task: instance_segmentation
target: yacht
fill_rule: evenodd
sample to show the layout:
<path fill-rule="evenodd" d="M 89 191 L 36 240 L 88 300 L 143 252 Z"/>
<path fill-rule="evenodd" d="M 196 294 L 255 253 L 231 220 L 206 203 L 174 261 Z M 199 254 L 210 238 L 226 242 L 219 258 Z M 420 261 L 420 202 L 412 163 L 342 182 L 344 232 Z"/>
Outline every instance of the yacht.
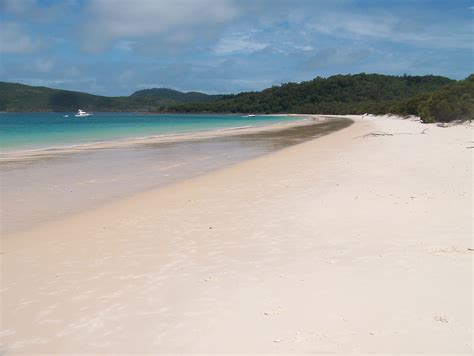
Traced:
<path fill-rule="evenodd" d="M 75 113 L 75 117 L 87 117 L 92 115 L 92 114 L 87 112 L 80 109 L 79 109 L 77 113 L 76 115 Z"/>
<path fill-rule="evenodd" d="M 253 114 L 250 114 L 246 115 L 243 116 L 241 117 L 248 118 L 257 116 Z"/>

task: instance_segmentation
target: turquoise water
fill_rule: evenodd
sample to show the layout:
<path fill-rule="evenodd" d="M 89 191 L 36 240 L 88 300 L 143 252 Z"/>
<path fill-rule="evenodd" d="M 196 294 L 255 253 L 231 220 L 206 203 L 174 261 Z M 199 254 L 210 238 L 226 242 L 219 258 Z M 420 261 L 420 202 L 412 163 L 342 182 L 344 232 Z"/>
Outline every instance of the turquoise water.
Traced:
<path fill-rule="evenodd" d="M 3 152 L 28 149 L 37 149 L 105 141 L 137 137 L 202 131 L 247 126 L 262 126 L 295 119 L 290 117 L 266 116 L 258 116 L 250 118 L 246 118 L 239 115 L 186 115 L 162 114 L 158 115 L 131 113 L 96 113 L 92 116 L 83 118 L 76 118 L 73 113 L 0 113 L 0 148 Z M 64 115 L 70 115 L 66 119 Z"/>

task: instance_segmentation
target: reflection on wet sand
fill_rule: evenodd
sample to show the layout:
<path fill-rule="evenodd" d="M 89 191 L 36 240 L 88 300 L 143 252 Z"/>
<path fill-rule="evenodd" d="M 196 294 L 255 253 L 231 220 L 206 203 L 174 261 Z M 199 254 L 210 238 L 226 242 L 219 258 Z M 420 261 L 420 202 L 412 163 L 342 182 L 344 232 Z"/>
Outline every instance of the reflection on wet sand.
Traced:
<path fill-rule="evenodd" d="M 0 163 L 1 197 L 3 208 L 1 226 L 3 235 L 21 230 L 66 214 L 77 212 L 120 198 L 206 173 L 210 171 L 333 132 L 351 125 L 351 120 L 338 118 L 290 127 L 242 134 L 237 131 L 223 136 L 198 138 L 161 142 L 142 142 L 115 147 L 111 146 L 67 152 L 43 152 L 33 157 L 14 160 L 7 160 Z"/>

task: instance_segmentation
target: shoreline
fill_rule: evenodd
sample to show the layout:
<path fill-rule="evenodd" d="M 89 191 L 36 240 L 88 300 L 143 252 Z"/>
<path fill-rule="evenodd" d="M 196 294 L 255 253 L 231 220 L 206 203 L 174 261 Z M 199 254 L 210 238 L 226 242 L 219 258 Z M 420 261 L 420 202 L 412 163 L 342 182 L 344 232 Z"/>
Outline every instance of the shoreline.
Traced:
<path fill-rule="evenodd" d="M 259 115 L 262 116 L 277 117 L 282 116 L 286 117 L 299 118 L 298 120 L 253 126 L 246 125 L 246 126 L 212 129 L 180 133 L 175 133 L 132 137 L 92 142 L 79 143 L 71 145 L 64 145 L 48 147 L 15 150 L 11 150 L 0 152 L 0 163 L 21 160 L 40 158 L 51 154 L 58 155 L 73 153 L 84 151 L 103 149 L 118 148 L 143 144 L 147 144 L 165 142 L 175 142 L 226 136 L 236 134 L 246 134 L 264 131 L 275 130 L 307 124 L 311 124 L 308 120 L 316 118 L 321 122 L 326 115 L 285 115 L 276 114 L 274 115 Z"/>
<path fill-rule="evenodd" d="M 144 192 L 91 211 L 79 213 L 18 234 L 3 241 L 3 348 L 7 352 L 44 353 L 136 353 L 143 352 L 186 353 L 379 353 L 416 354 L 450 353 L 469 354 L 473 352 L 472 335 L 472 157 L 466 147 L 472 145 L 472 125 L 444 128 L 403 119 L 347 117 L 356 122 L 345 129 L 159 189 Z M 376 137 L 378 131 L 390 135 Z"/>
<path fill-rule="evenodd" d="M 41 151 L 26 155 L 14 156 L 2 162 L 2 203 L 9 208 L 3 212 L 1 231 L 4 237 L 69 215 L 96 208 L 139 193 L 164 187 L 170 184 L 195 177 L 305 141 L 335 131 L 352 123 L 346 119 L 321 119 L 301 120 L 275 125 L 201 132 L 197 134 L 134 139 L 124 142 L 89 146 L 79 149 L 52 151 Z"/>

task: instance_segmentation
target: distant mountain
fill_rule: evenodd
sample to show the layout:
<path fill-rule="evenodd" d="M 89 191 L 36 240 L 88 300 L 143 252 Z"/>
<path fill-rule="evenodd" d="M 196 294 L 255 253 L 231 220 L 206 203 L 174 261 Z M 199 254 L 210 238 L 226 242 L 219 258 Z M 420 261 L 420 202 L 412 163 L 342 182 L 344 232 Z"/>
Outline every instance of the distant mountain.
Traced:
<path fill-rule="evenodd" d="M 151 88 L 137 91 L 130 96 L 133 97 L 140 97 L 153 98 L 159 100 L 167 100 L 174 101 L 180 103 L 205 102 L 208 102 L 216 100 L 222 97 L 222 95 L 208 95 L 203 93 L 197 92 L 181 92 L 176 90 L 165 88 Z"/>
<path fill-rule="evenodd" d="M 140 90 L 127 97 L 107 97 L 72 91 L 30 86 L 21 84 L 0 82 L 0 111 L 75 111 L 80 108 L 89 111 L 112 111 L 173 112 L 258 113 L 344 114 L 357 114 L 370 113 L 375 114 L 394 113 L 404 115 L 412 114 L 420 116 L 426 121 L 451 121 L 457 119 L 474 119 L 474 80 L 473 74 L 462 82 L 439 76 L 393 76 L 361 73 L 354 75 L 338 75 L 325 78 L 318 77 L 312 80 L 299 83 L 287 83 L 257 92 L 246 92 L 234 95 L 208 95 L 196 92 L 185 93 L 170 89 L 160 88 Z"/>
<path fill-rule="evenodd" d="M 246 92 L 234 95 L 225 95 L 221 99 L 207 103 L 180 104 L 168 109 L 180 112 L 213 112 L 258 113 L 286 113 L 356 114 L 369 113 L 386 113 L 392 105 L 422 93 L 430 93 L 457 81 L 439 76 L 393 76 L 361 73 L 354 75 L 338 75 L 325 78 L 318 77 L 312 80 L 299 83 L 288 83 L 272 87 L 259 92 Z"/>
<path fill-rule="evenodd" d="M 110 98 L 88 94 L 86 93 L 40 87 L 31 86 L 15 83 L 0 82 L 0 111 L 75 111 L 79 108 L 89 109 L 106 106 Z"/>
<path fill-rule="evenodd" d="M 80 92 L 32 86 L 16 83 L 0 82 L 0 111 L 75 111 L 80 108 L 89 111 L 134 111 L 155 112 L 164 111 L 168 106 L 185 103 L 204 102 L 209 102 L 217 99 L 221 96 L 215 95 L 208 95 L 196 92 L 184 93 L 170 89 L 156 89 L 142 90 L 135 93 L 130 96 L 114 97 L 109 97 L 89 94 Z"/>

